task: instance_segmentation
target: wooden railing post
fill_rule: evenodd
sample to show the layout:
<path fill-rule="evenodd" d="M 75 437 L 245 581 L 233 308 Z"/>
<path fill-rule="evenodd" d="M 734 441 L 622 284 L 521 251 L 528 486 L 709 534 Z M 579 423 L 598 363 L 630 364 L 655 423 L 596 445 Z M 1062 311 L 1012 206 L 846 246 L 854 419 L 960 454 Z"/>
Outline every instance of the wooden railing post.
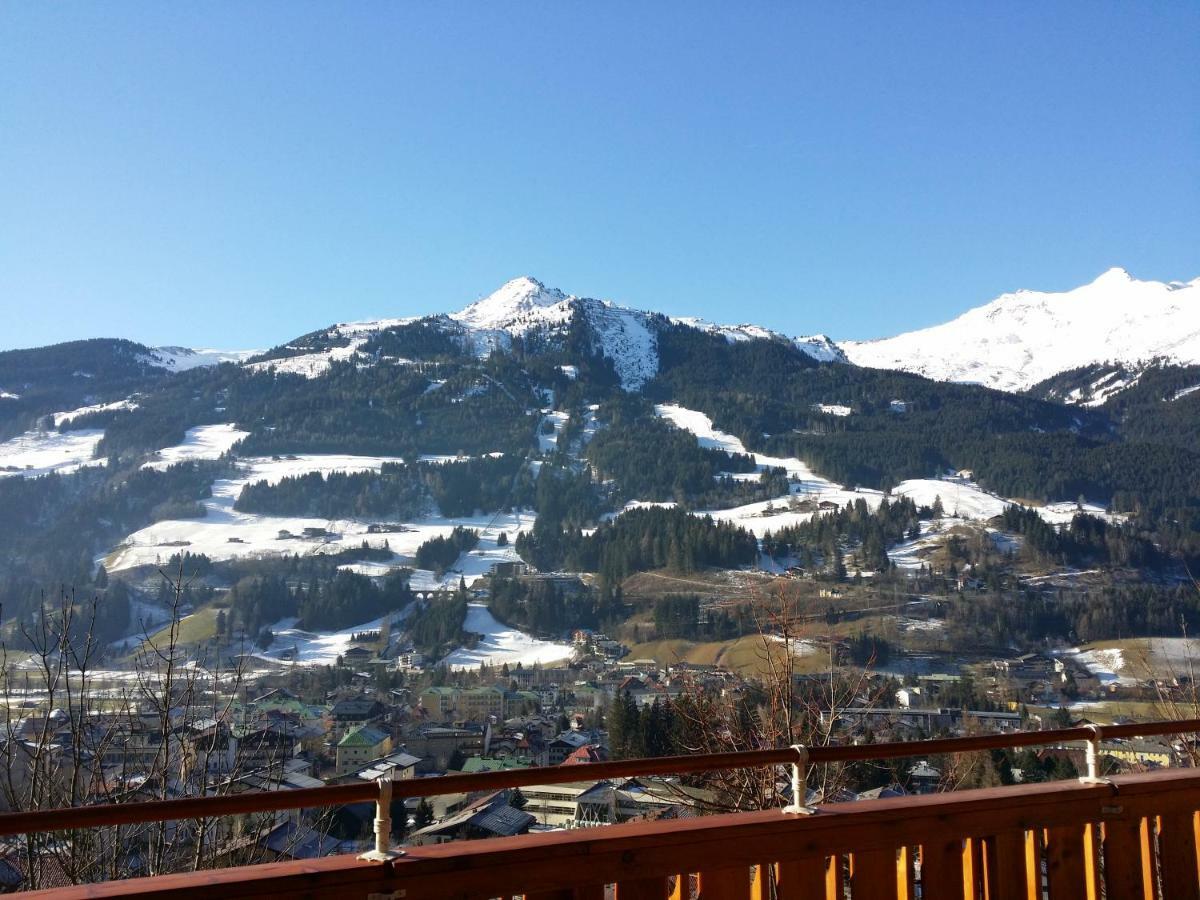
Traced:
<path fill-rule="evenodd" d="M 384 862 L 403 856 L 403 851 L 391 849 L 391 809 L 393 781 L 391 772 L 377 779 L 379 794 L 376 800 L 376 812 L 374 822 L 375 844 L 374 849 L 360 855 L 360 859 L 368 861 Z"/>

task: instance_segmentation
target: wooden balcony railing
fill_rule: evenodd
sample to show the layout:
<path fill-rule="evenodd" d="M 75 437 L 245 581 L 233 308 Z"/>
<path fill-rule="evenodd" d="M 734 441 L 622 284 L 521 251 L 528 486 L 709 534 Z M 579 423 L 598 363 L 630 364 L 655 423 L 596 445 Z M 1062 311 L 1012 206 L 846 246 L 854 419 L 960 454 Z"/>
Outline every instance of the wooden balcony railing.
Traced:
<path fill-rule="evenodd" d="M 826 805 L 810 816 L 771 810 L 407 848 L 402 856 L 375 861 L 343 856 L 214 870 L 67 888 L 27 895 L 59 898 L 112 897 L 231 898 L 281 896 L 323 898 L 524 898 L 528 900 L 675 900 L 729 898 L 740 900 L 875 900 L 1011 900 L 1100 900 L 1200 900 L 1197 817 L 1200 806 L 1200 769 L 1184 768 L 1141 774 Z M 799 755 L 792 749 L 693 758 L 683 757 L 421 779 L 377 787 L 371 784 L 119 806 L 100 806 L 0 816 L 0 835 L 359 802 L 388 796 L 415 796 L 649 774 L 684 773 L 794 763 Z M 1200 732 L 1200 720 L 1084 728 L 919 742 L 810 749 L 810 762 L 923 756 L 1085 740 L 1094 747 L 1101 739 Z"/>

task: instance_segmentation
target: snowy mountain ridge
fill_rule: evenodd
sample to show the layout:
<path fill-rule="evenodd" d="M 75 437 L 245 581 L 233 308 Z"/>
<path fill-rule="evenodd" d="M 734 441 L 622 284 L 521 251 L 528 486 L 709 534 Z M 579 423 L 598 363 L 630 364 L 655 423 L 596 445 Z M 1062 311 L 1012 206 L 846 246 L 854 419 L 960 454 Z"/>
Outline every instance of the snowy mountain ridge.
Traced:
<path fill-rule="evenodd" d="M 850 362 L 861 366 L 909 371 L 940 381 L 972 382 L 1007 391 L 1021 391 L 1059 373 L 1103 362 L 1137 368 L 1157 359 L 1180 364 L 1200 364 L 1200 278 L 1187 282 L 1140 281 L 1123 269 L 1113 267 L 1088 284 L 1065 292 L 1018 291 L 1007 293 L 948 322 L 881 340 L 844 342 L 841 346 Z"/>
<path fill-rule="evenodd" d="M 1106 363 L 1136 372 L 1152 361 L 1200 365 L 1200 278 L 1187 282 L 1142 281 L 1115 267 L 1088 284 L 1063 292 L 1020 290 L 1003 295 L 942 324 L 878 340 L 835 342 L 822 334 L 794 337 L 751 323 L 724 325 L 693 317 L 667 317 L 561 291 L 528 276 L 515 277 L 495 291 L 455 312 L 422 317 L 388 318 L 338 324 L 323 332 L 336 346 L 305 347 L 302 341 L 282 348 L 296 352 L 248 364 L 319 377 L 335 360 L 368 359 L 358 351 L 373 334 L 421 321 L 435 325 L 479 357 L 511 348 L 513 339 L 536 333 L 562 337 L 578 318 L 589 328 L 595 350 L 611 360 L 625 390 L 638 390 L 659 372 L 658 333 L 665 321 L 724 337 L 730 343 L 764 340 L 788 344 L 816 360 L 907 371 L 940 381 L 972 382 L 1007 391 L 1023 391 L 1059 373 Z M 165 347 L 154 350 L 149 364 L 173 371 L 228 362 L 243 364 L 255 351 L 220 351 Z M 1097 403 L 1134 382 L 1128 379 L 1090 387 L 1066 402 Z"/>

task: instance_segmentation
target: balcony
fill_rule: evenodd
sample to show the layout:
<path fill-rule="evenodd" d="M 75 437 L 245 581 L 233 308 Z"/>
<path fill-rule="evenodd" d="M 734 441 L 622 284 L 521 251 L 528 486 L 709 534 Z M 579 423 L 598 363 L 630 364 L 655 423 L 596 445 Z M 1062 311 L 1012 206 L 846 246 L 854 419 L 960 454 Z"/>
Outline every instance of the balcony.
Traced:
<path fill-rule="evenodd" d="M 1074 899 L 1200 900 L 1196 826 L 1200 800 L 1200 769 L 1187 768 L 1116 777 L 977 790 L 828 805 L 814 810 L 769 810 L 409 848 L 400 856 L 372 860 L 341 856 L 112 882 L 27 894 L 47 898 L 174 897 L 437 898 L 524 898 L 528 900 L 687 900 L 692 897 L 779 900 L 916 900 L 1063 900 Z M 1200 719 L 1175 722 L 1069 729 L 882 745 L 774 750 L 714 756 L 625 761 L 574 767 L 518 770 L 389 783 L 314 788 L 278 794 L 251 794 L 121 806 L 99 806 L 0 816 L 0 835 L 379 800 L 383 811 L 389 798 L 577 781 L 582 774 L 602 778 L 865 759 L 909 757 L 1086 740 L 1093 751 L 1102 740 L 1153 734 L 1192 734 L 1200 730 Z"/>

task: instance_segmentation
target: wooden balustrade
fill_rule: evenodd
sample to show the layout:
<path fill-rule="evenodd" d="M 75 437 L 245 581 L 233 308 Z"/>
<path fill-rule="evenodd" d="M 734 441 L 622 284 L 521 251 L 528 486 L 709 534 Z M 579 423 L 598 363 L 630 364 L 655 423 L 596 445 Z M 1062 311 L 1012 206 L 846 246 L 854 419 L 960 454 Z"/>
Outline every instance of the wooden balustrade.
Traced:
<path fill-rule="evenodd" d="M 1113 778 L 1110 783 L 1060 782 L 826 805 L 813 815 L 791 815 L 778 810 L 729 814 L 411 848 L 398 860 L 376 863 L 342 857 L 244 867 L 85 886 L 31 894 L 59 899 L 128 896 L 148 898 L 367 897 L 557 900 L 715 900 L 1018 900 L 1200 900 L 1200 867 L 1197 850 L 1197 812 L 1200 808 L 1200 770 L 1182 769 Z"/>
<path fill-rule="evenodd" d="M 81 886 L 27 894 L 60 900 L 122 896 L 235 900 L 242 897 L 349 898 L 460 898 L 474 900 L 668 900 L 918 900 L 1200 900 L 1197 823 L 1200 806 L 1200 769 L 1175 769 L 1103 780 L 1060 782 L 826 805 L 810 816 L 768 810 L 407 848 L 399 859 L 369 860 L 347 856 L 231 868 Z M 381 789 L 368 783 L 292 791 L 0 814 L 0 836 L 327 805 L 376 799 Z M 794 762 L 797 753 L 787 749 L 461 775 L 396 782 L 384 795 L 398 798 L 650 774 L 692 773 Z M 1154 734 L 1200 733 L 1200 719 L 872 745 L 813 748 L 806 754 L 810 762 L 915 756 Z"/>

